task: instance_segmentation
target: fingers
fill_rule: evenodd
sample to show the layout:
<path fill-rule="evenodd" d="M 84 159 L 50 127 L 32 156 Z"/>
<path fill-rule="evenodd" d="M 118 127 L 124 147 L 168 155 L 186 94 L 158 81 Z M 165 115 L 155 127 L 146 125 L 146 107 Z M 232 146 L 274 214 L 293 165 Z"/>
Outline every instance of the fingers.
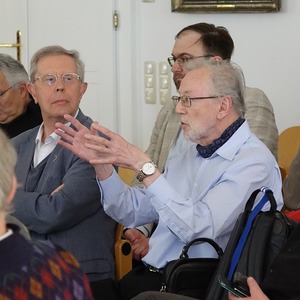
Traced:
<path fill-rule="evenodd" d="M 54 190 L 53 190 L 51 194 L 50 193 L 51 196 L 63 188 L 64 184 L 62 184 L 59 186 Z"/>
<path fill-rule="evenodd" d="M 72 152 L 73 152 L 73 145 L 69 142 L 64 141 L 63 139 L 59 139 L 57 143 L 68 150 Z"/>
<path fill-rule="evenodd" d="M 73 139 L 75 133 L 74 130 L 67 126 L 63 124 L 59 123 L 57 123 L 56 126 L 58 129 L 55 130 L 55 133 L 63 139 L 68 142 L 71 143 Z"/>
<path fill-rule="evenodd" d="M 102 137 L 101 137 L 97 134 L 98 135 L 90 134 L 86 134 L 85 137 L 86 141 L 86 145 L 90 147 L 92 147 L 90 148 L 97 151 L 99 150 L 100 152 L 102 147 L 103 149 L 103 151 L 107 153 L 109 152 L 104 150 L 111 147 L 111 142 L 108 140 Z M 96 149 L 98 147 L 101 149 Z"/>
<path fill-rule="evenodd" d="M 247 283 L 249 287 L 251 296 L 250 299 L 268 300 L 270 299 L 263 293 L 263 292 L 256 281 L 253 277 L 248 277 L 247 279 Z"/>
<path fill-rule="evenodd" d="M 86 128 L 85 126 L 80 123 L 77 119 L 70 115 L 69 114 L 65 114 L 64 117 L 66 121 L 71 123 L 73 127 L 74 127 L 79 131 L 81 129 Z"/>
<path fill-rule="evenodd" d="M 250 297 L 246 297 L 243 299 L 256 300 L 269 300 L 269 299 L 262 291 L 257 283 L 253 277 L 248 277 L 247 279 L 247 283 L 249 287 L 251 296 Z M 229 292 L 228 296 L 229 300 L 233 300 L 238 299 L 238 298 L 234 296 Z"/>
<path fill-rule="evenodd" d="M 58 135 L 66 139 L 67 136 L 62 133 L 66 133 L 69 135 L 73 137 L 75 136 L 76 132 L 81 131 L 88 133 L 89 131 L 89 129 L 87 128 L 76 119 L 70 115 L 65 114 L 64 117 L 66 120 L 66 121 L 71 123 L 71 124 L 76 130 L 66 124 L 61 123 L 59 122 L 55 124 L 55 126 L 57 129 L 55 131 Z"/>
<path fill-rule="evenodd" d="M 124 234 L 125 238 L 132 243 L 134 242 L 136 237 L 135 236 L 134 232 L 132 232 L 136 229 L 127 229 L 125 233 Z"/>
<path fill-rule="evenodd" d="M 145 256 L 148 252 L 148 247 L 143 242 L 142 244 L 138 243 L 134 243 L 132 246 L 132 248 L 133 256 L 135 260 L 139 260 Z"/>
<path fill-rule="evenodd" d="M 100 125 L 98 122 L 93 122 L 91 126 L 91 130 L 95 130 L 104 134 L 109 137 L 114 135 L 115 133 L 112 132 L 112 131 L 105 127 Z"/>

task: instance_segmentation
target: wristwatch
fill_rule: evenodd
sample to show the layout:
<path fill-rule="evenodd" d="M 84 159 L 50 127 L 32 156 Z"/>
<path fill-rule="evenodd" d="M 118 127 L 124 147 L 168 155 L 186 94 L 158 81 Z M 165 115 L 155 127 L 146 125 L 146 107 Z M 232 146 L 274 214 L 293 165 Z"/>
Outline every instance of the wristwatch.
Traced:
<path fill-rule="evenodd" d="M 145 178 L 154 174 L 157 168 L 157 166 L 151 161 L 149 162 L 144 163 L 142 167 L 138 173 L 136 178 L 137 178 L 139 182 L 142 182 Z"/>

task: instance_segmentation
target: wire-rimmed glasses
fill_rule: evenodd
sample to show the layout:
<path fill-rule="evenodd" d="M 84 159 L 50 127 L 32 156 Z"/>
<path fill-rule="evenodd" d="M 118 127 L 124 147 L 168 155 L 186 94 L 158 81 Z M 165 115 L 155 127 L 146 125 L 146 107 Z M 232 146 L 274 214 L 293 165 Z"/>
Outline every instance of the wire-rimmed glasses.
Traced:
<path fill-rule="evenodd" d="M 0 97 L 5 96 L 3 95 L 15 86 L 13 85 L 9 87 L 9 88 L 4 91 L 0 93 Z"/>
<path fill-rule="evenodd" d="M 198 97 L 193 97 L 187 96 L 183 95 L 185 96 L 172 96 L 171 99 L 176 102 L 178 103 L 181 99 L 181 104 L 185 107 L 190 107 L 191 105 L 191 101 L 194 100 L 211 99 L 215 99 L 223 97 L 224 96 L 216 96 Z"/>
<path fill-rule="evenodd" d="M 40 80 L 44 85 L 49 86 L 53 86 L 57 81 L 60 76 L 64 84 L 72 84 L 79 80 L 80 80 L 80 76 L 78 74 L 74 73 L 65 73 L 61 75 L 53 74 L 48 74 L 35 78 L 34 83 L 38 80 Z"/>

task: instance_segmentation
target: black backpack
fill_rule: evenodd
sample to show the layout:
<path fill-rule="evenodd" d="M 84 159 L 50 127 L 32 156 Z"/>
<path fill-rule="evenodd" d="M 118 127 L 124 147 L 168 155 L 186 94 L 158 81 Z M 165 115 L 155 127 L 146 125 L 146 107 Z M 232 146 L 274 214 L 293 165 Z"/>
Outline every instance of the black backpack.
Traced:
<path fill-rule="evenodd" d="M 219 284 L 219 276 L 225 277 L 231 281 L 236 274 L 241 274 L 254 277 L 257 281 L 260 284 L 268 272 L 273 261 L 280 251 L 293 230 L 298 223 L 288 218 L 281 212 L 277 210 L 277 205 L 271 190 L 264 187 L 254 191 L 246 204 L 244 212 L 239 216 L 231 235 L 223 256 L 219 264 L 208 289 L 205 300 L 228 300 L 228 292 Z M 258 213 L 254 216 L 251 214 L 254 203 L 259 193 L 264 193 L 264 197 L 260 201 L 253 210 L 256 209 Z M 270 202 L 270 210 L 266 211 L 260 211 L 266 202 Z M 245 234 L 246 222 L 251 223 L 248 234 Z M 240 243 L 240 239 L 244 239 L 244 243 Z M 252 218 L 253 222 L 248 221 Z"/>

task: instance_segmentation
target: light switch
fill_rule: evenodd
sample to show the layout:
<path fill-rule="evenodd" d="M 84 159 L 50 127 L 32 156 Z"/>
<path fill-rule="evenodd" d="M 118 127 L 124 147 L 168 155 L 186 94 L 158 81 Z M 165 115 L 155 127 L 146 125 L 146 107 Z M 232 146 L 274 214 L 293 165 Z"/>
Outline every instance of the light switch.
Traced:
<path fill-rule="evenodd" d="M 170 68 L 167 62 L 163 61 L 159 63 L 159 90 L 160 102 L 163 106 L 167 101 L 170 101 L 171 97 L 171 73 Z"/>
<path fill-rule="evenodd" d="M 144 93 L 145 98 L 145 102 L 149 104 L 155 104 L 156 102 L 156 77 L 155 62 L 153 61 L 145 61 L 144 66 L 144 81 L 145 95 Z"/>
<path fill-rule="evenodd" d="M 145 74 L 153 74 L 154 72 L 154 67 L 155 69 L 154 64 L 156 63 L 152 62 L 145 62 Z"/>

